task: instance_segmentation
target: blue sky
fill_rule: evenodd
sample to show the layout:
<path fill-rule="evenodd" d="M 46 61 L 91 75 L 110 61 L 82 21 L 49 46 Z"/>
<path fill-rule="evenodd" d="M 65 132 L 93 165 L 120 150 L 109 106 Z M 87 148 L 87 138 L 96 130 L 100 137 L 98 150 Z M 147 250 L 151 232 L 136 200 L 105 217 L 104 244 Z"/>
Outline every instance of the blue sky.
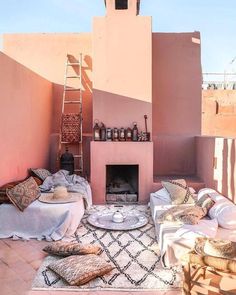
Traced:
<path fill-rule="evenodd" d="M 151 15 L 153 18 L 153 32 L 177 32 L 200 31 L 202 40 L 202 64 L 204 72 L 222 72 L 225 70 L 231 70 L 230 62 L 236 55 L 236 0 L 141 0 L 141 15 Z M 98 15 L 104 15 L 104 0 L 0 0 L 1 4 L 0 15 L 0 34 L 7 33 L 48 32 L 87 32 L 91 31 L 91 25 L 92 17 Z M 234 62 L 234 67 L 236 70 L 236 65 Z"/>

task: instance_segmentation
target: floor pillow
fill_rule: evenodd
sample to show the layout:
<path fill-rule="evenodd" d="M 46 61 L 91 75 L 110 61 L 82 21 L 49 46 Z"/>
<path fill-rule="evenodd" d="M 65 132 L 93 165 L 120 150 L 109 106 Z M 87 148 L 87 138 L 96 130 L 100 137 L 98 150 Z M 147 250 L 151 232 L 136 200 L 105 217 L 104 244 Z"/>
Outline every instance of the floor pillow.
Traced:
<path fill-rule="evenodd" d="M 77 242 L 68 242 L 58 241 L 60 242 L 55 242 L 51 243 L 42 249 L 44 251 L 50 254 L 55 255 L 66 257 L 66 256 L 75 255 L 95 254 L 97 255 L 98 254 L 101 252 L 101 247 L 97 245 L 88 245 L 90 244 L 84 245 L 80 244 Z"/>
<path fill-rule="evenodd" d="M 109 263 L 99 256 L 92 254 L 85 255 L 79 256 L 80 255 L 66 257 L 50 264 L 48 267 L 50 269 L 56 273 L 66 281 L 69 285 L 76 286 L 82 285 L 97 277 L 102 276 L 111 271 L 114 267 Z"/>

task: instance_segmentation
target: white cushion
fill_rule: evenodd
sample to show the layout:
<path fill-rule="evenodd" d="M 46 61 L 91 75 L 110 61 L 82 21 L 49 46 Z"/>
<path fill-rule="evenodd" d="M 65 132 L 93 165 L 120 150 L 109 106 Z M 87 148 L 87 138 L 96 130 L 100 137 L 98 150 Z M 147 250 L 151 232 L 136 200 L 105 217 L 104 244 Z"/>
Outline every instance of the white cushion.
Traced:
<path fill-rule="evenodd" d="M 162 202 L 162 204 L 170 204 L 172 203 L 172 199 L 171 199 L 170 195 L 166 189 L 166 188 L 162 187 L 164 188 L 160 189 L 157 191 L 153 193 L 150 194 L 152 195 L 150 196 L 155 197 L 161 200 Z M 191 193 L 194 194 L 195 192 L 195 190 L 191 187 L 189 188 Z"/>
<path fill-rule="evenodd" d="M 151 196 L 156 198 L 162 201 L 163 204 L 171 204 L 171 200 L 170 196 L 168 192 L 165 188 L 161 188 L 163 189 L 160 189 L 157 191 L 153 193 L 151 193 Z"/>
<path fill-rule="evenodd" d="M 201 236 L 215 238 L 216 234 L 217 234 L 218 224 L 217 219 L 208 220 L 206 219 L 202 219 L 195 225 L 186 224 L 181 227 L 176 233 L 175 236 L 181 238 L 190 239 L 194 239 L 197 237 L 203 237 Z"/>
<path fill-rule="evenodd" d="M 217 218 L 217 220 L 219 224 L 222 228 L 229 229 L 236 229 L 236 217 L 235 219 L 236 213 L 236 205 L 234 204 L 228 199 L 216 191 L 212 189 L 203 189 L 199 191 L 198 195 L 198 199 L 200 199 L 204 194 L 208 194 L 215 202 L 215 205 L 210 209 L 208 214 L 212 219 Z"/>
<path fill-rule="evenodd" d="M 231 241 L 236 242 L 236 230 L 232 230 L 226 229 L 219 227 L 217 233 L 216 237 L 215 238 L 224 240 L 228 240 Z"/>

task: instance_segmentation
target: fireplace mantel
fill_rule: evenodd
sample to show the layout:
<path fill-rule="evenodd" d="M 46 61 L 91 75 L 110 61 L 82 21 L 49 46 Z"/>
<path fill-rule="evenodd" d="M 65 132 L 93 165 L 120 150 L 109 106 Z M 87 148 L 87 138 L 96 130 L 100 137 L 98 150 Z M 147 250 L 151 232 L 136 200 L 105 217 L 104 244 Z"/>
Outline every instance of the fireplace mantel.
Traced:
<path fill-rule="evenodd" d="M 149 200 L 149 195 L 152 190 L 153 182 L 153 142 L 101 142 L 91 141 L 91 184 L 94 204 L 105 204 L 106 186 L 106 165 L 139 165 L 139 203 L 147 203 Z"/>

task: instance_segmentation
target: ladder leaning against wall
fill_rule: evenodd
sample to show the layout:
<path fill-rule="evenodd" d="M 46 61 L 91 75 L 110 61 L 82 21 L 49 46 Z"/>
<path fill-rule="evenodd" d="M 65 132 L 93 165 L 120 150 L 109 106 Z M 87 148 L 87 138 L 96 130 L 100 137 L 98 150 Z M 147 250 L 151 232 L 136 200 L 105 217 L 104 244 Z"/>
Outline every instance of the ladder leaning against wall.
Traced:
<path fill-rule="evenodd" d="M 75 167 L 74 172 L 77 174 L 83 175 L 83 152 L 82 143 L 83 145 L 82 126 L 83 121 L 82 114 L 82 54 L 79 55 L 79 59 L 76 59 L 73 55 L 67 54 L 67 57 L 65 67 L 64 85 L 63 92 L 62 108 L 60 136 L 59 141 L 59 159 L 63 152 L 68 148 L 69 152 L 73 154 L 74 158 L 74 163 Z"/>

